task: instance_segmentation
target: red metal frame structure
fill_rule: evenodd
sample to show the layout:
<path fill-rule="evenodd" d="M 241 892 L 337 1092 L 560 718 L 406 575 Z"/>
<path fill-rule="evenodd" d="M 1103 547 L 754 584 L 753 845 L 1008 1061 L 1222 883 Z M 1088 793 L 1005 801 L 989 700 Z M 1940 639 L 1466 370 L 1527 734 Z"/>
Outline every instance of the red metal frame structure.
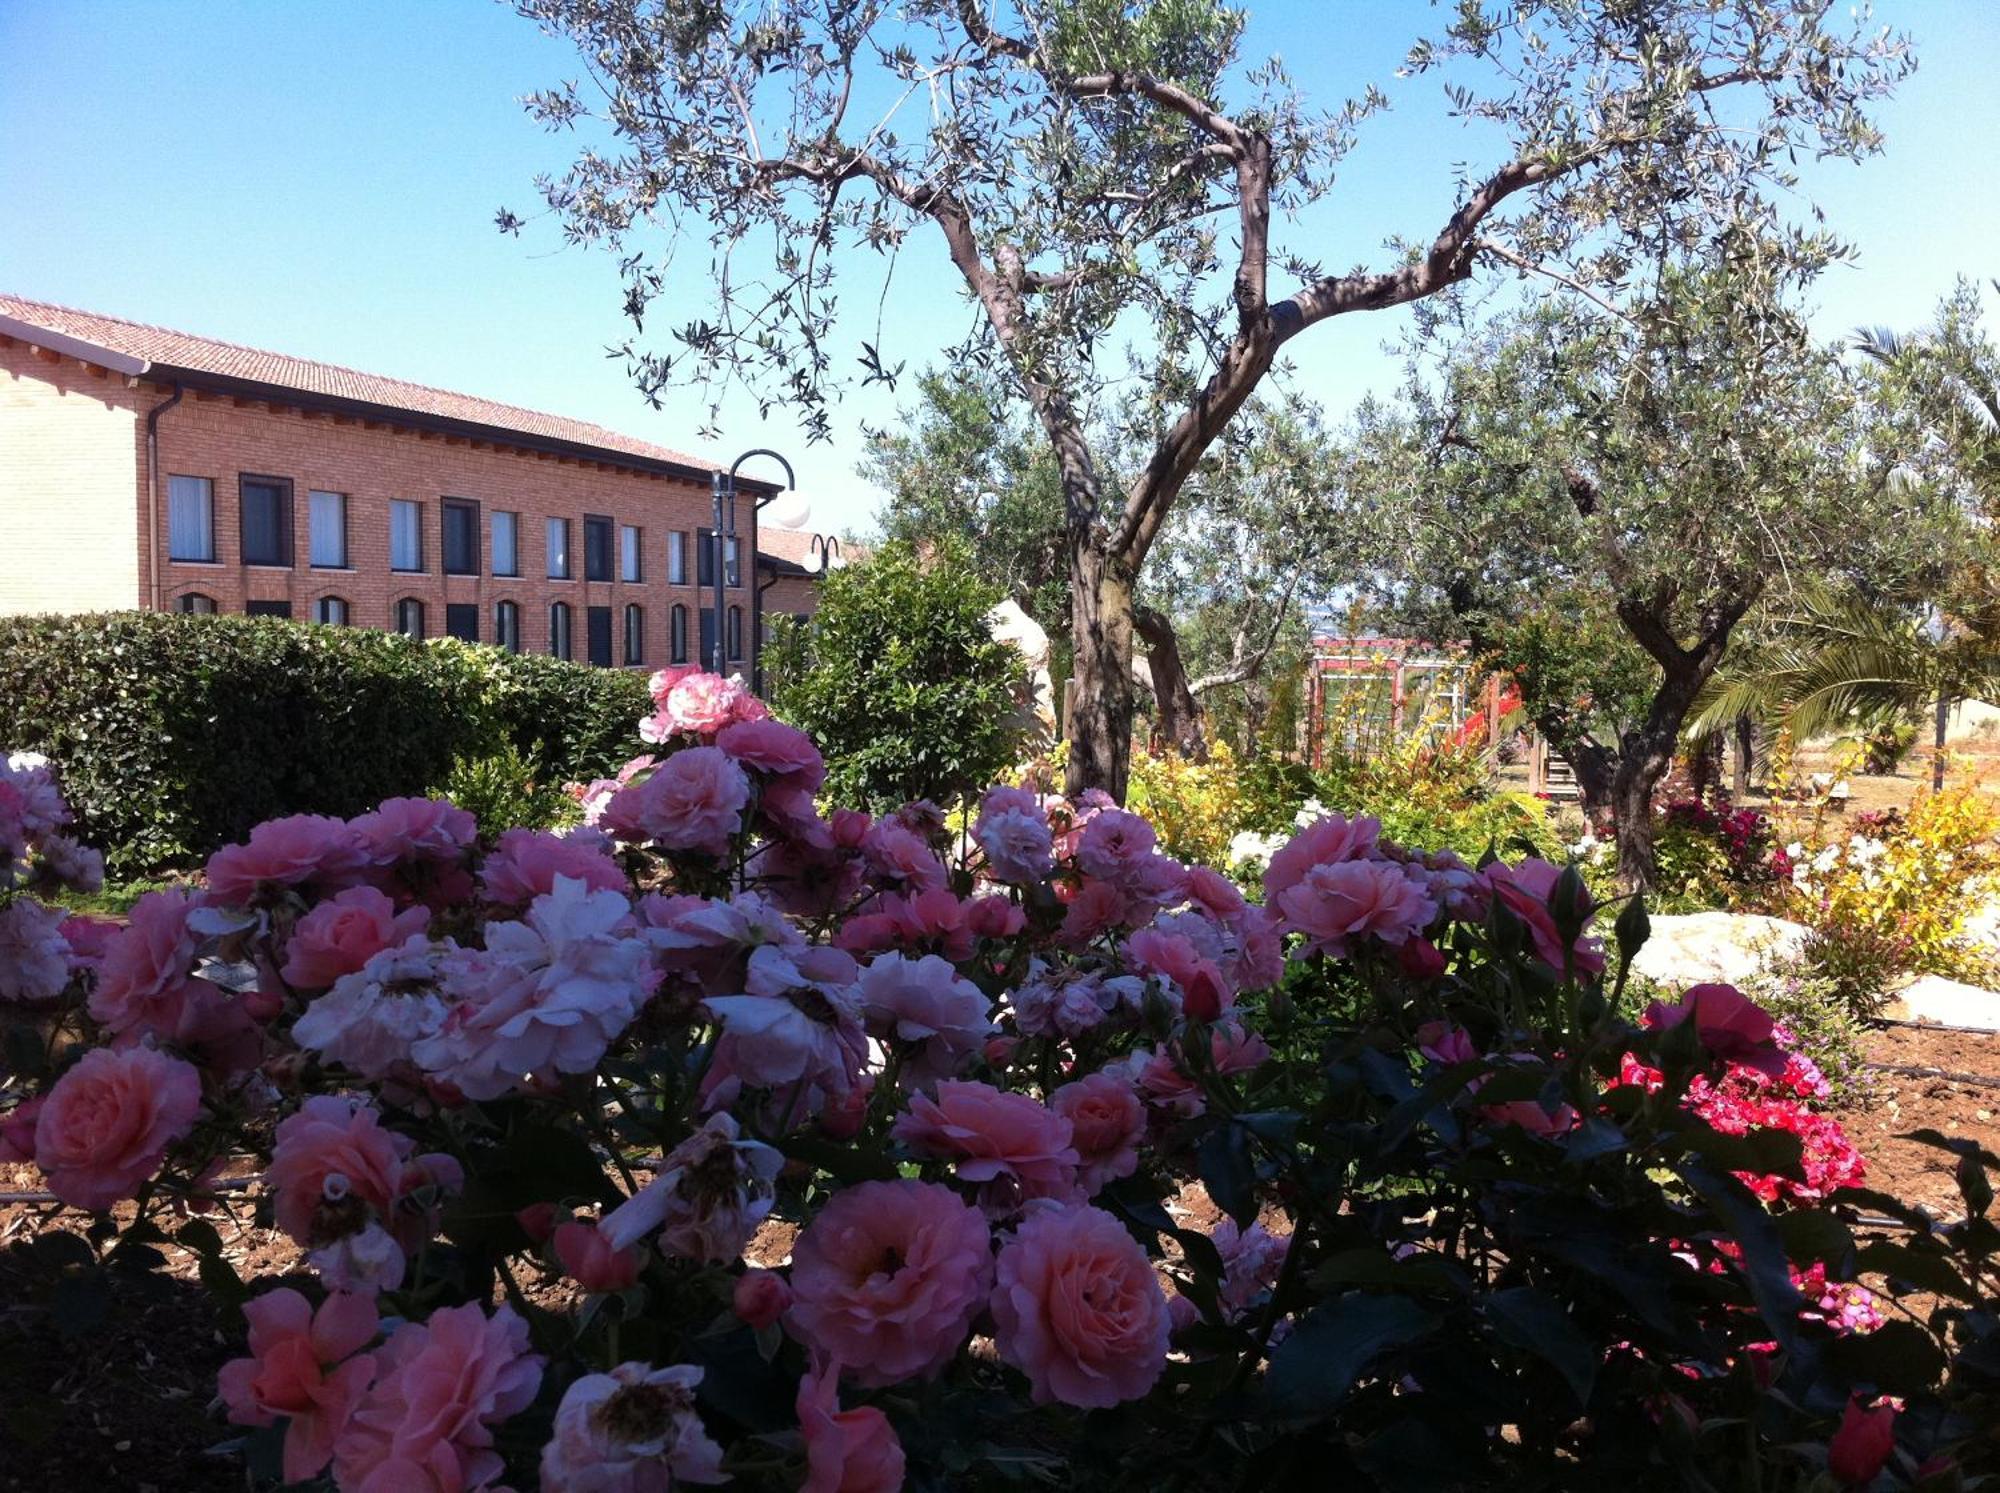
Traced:
<path fill-rule="evenodd" d="M 1331 686 L 1345 691 L 1357 683 L 1369 689 L 1387 684 L 1386 728 L 1390 738 L 1402 737 L 1408 729 L 1419 728 L 1464 742 L 1482 734 L 1489 752 L 1497 739 L 1501 705 L 1499 681 L 1489 675 L 1481 691 L 1483 711 L 1469 718 L 1473 667 L 1461 649 L 1404 638 L 1316 636 L 1308 672 L 1306 755 L 1313 768 L 1325 766 Z M 1421 698 L 1422 717 L 1414 726 L 1407 720 L 1414 695 Z M 1443 716 L 1433 715 L 1431 707 L 1441 699 L 1447 707 Z M 1349 747 L 1365 747 L 1366 742 L 1350 740 Z M 1377 710 L 1373 718 L 1381 723 L 1383 713 Z"/>

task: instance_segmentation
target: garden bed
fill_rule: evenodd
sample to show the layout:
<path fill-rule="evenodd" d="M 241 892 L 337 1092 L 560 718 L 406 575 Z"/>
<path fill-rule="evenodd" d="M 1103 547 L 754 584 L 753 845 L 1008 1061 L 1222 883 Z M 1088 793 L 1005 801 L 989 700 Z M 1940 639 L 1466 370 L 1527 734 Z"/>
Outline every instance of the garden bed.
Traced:
<path fill-rule="evenodd" d="M 1927 1127 L 1950 1137 L 1973 1139 L 1989 1150 L 2000 1150 L 2000 1034 L 1890 1026 L 1871 1035 L 1866 1052 L 1871 1063 L 1938 1069 L 1950 1073 L 1994 1078 L 1994 1088 L 1938 1076 L 1916 1076 L 1877 1070 L 1871 1098 L 1844 1120 L 1868 1164 L 1867 1186 L 1929 1208 L 1942 1217 L 1957 1217 L 1963 1209 L 1947 1153 L 1900 1137 Z"/>

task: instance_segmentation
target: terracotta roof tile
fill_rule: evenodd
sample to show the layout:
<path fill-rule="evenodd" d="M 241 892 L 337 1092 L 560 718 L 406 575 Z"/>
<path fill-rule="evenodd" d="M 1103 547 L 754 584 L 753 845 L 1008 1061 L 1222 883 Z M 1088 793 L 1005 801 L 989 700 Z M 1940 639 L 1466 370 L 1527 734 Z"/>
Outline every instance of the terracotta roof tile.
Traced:
<path fill-rule="evenodd" d="M 243 380 L 301 393 L 354 401 L 551 440 L 708 471 L 716 470 L 715 462 L 615 432 L 595 424 L 393 378 L 63 306 L 0 294 L 0 315 L 157 365 L 218 377 Z"/>

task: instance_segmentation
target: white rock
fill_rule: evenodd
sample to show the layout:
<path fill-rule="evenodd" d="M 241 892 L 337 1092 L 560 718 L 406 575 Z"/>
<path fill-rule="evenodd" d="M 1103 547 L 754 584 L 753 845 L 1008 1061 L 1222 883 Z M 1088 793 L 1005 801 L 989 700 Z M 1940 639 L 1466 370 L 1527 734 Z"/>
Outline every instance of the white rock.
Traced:
<path fill-rule="evenodd" d="M 1947 1025 L 1973 1027 L 1989 1031 L 2000 1031 L 2000 993 L 1936 975 L 1925 975 L 1917 978 L 1897 993 L 1884 1009 L 1884 1015 L 1907 1020 L 1926 1020 Z"/>
<path fill-rule="evenodd" d="M 1803 925 L 1776 917 L 1710 911 L 1683 915 L 1659 914 L 1651 917 L 1651 935 L 1634 960 L 1633 972 L 1675 990 L 1703 982 L 1740 983 L 1750 978 L 1761 966 L 1796 953 L 1808 932 Z"/>

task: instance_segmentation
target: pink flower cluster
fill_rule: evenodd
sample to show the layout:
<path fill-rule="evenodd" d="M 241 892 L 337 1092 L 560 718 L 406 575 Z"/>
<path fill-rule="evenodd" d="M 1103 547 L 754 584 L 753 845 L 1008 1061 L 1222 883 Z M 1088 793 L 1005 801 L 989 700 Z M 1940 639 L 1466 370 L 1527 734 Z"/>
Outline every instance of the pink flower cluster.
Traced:
<path fill-rule="evenodd" d="M 14 753 L 0 760 L 0 1001 L 41 1006 L 59 999 L 75 974 L 89 966 L 104 925 L 88 919 L 72 919 L 34 894 L 58 894 L 65 889 L 92 893 L 103 883 L 103 857 L 61 831 L 72 819 L 48 761 L 33 753 Z"/>

